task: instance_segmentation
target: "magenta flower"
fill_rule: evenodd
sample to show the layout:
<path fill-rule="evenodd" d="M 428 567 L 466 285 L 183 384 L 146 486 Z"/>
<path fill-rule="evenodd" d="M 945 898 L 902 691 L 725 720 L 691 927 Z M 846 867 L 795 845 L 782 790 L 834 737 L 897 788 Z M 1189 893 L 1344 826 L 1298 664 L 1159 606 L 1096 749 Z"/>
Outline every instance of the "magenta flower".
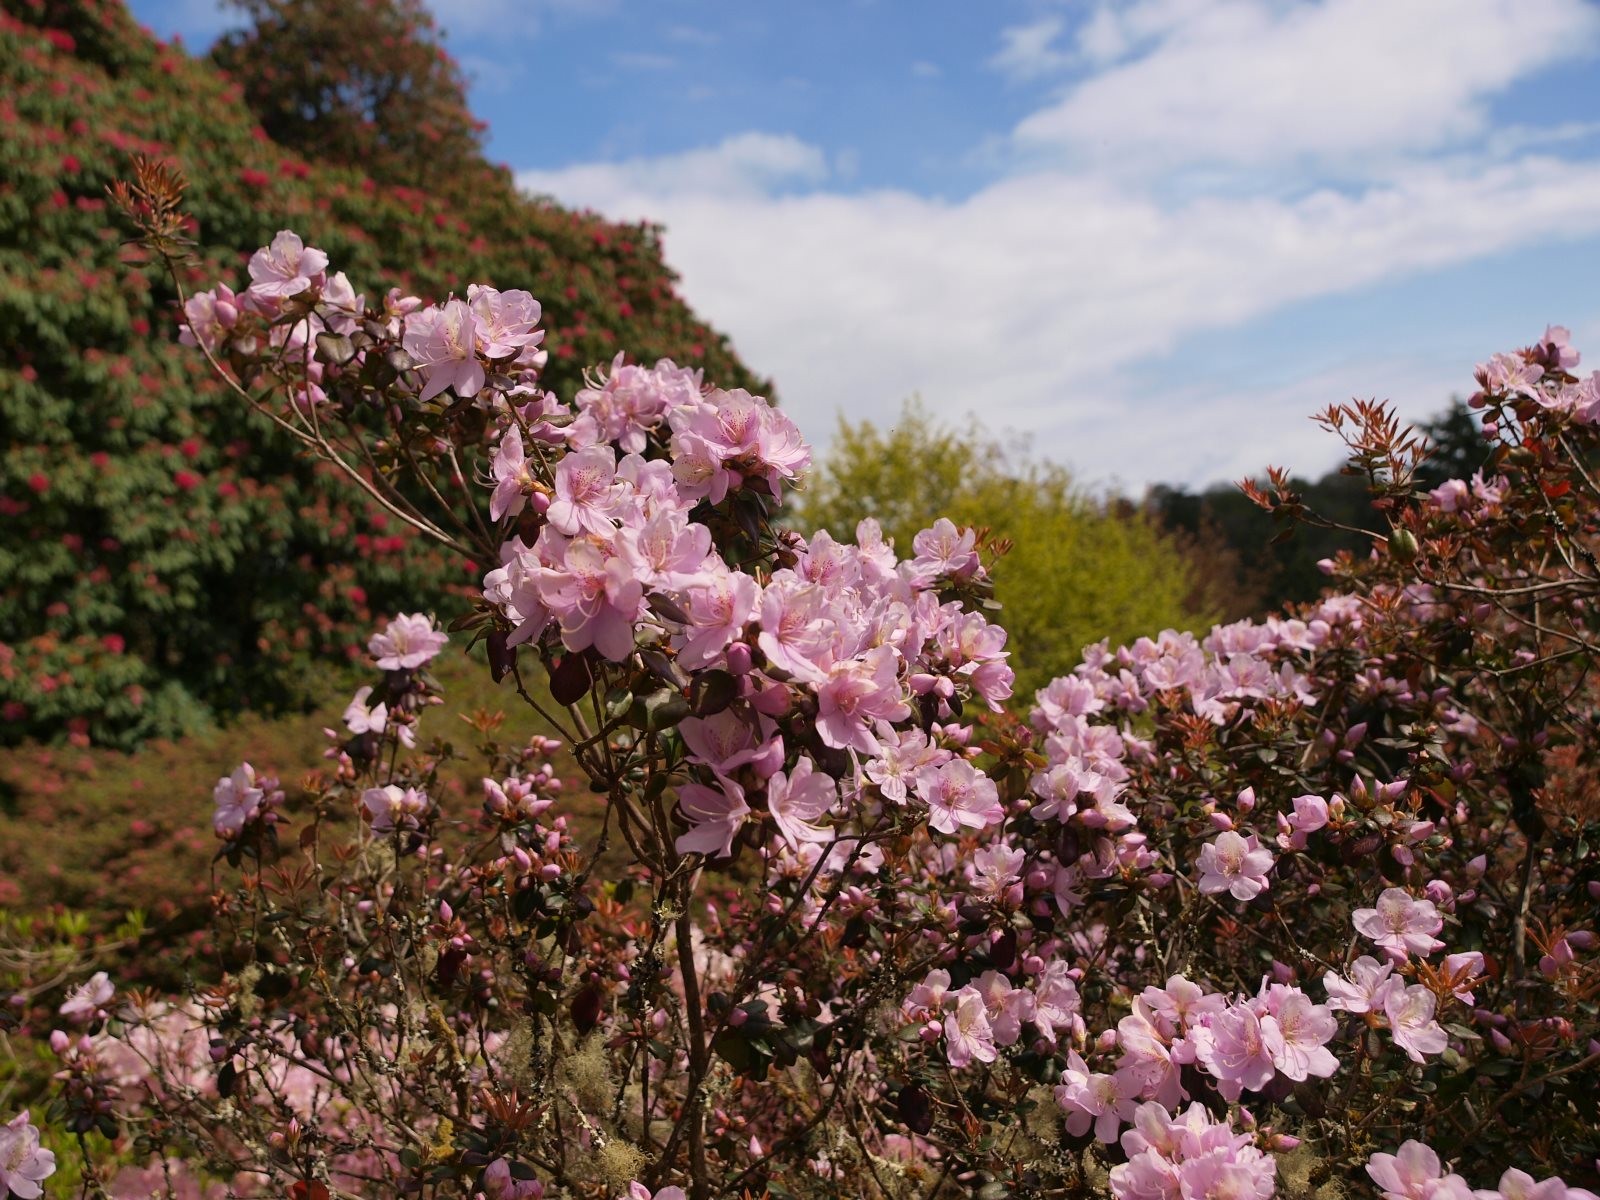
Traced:
<path fill-rule="evenodd" d="M 1357 932 L 1373 941 L 1398 961 L 1406 959 L 1413 953 L 1425 956 L 1443 948 L 1444 943 L 1433 937 L 1443 926 L 1443 920 L 1432 901 L 1415 899 L 1401 888 L 1388 888 L 1379 897 L 1376 907 L 1359 909 L 1353 914 L 1353 924 Z"/>
<path fill-rule="evenodd" d="M 1260 846 L 1256 835 L 1242 836 L 1236 832 L 1226 830 L 1200 849 L 1198 866 L 1201 873 L 1198 885 L 1201 892 L 1212 894 L 1227 891 L 1238 900 L 1249 901 L 1268 888 L 1267 875 L 1275 862 L 1271 851 Z"/>

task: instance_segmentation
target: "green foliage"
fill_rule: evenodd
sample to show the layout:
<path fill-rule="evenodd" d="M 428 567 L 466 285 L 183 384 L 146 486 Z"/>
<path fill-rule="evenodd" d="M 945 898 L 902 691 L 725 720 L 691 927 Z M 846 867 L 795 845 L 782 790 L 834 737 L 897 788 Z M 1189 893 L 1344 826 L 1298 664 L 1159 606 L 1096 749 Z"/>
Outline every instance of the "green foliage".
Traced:
<path fill-rule="evenodd" d="M 823 527 L 847 539 L 860 519 L 874 515 L 903 554 L 910 555 L 913 536 L 942 516 L 1012 543 L 993 571 L 1018 681 L 1016 694 L 1024 696 L 1075 665 L 1084 646 L 1109 636 L 1115 644 L 1167 627 L 1191 629 L 1208 625 L 1214 617 L 1196 599 L 1197 574 L 1183 546 L 1158 530 L 1152 519 L 1123 505 L 1102 503 L 1076 489 L 1064 468 L 1013 453 L 975 424 L 961 430 L 940 424 L 915 400 L 906 403 L 895 425 L 886 429 L 841 417 L 828 453 L 815 469 L 792 524 L 806 532 Z"/>
<path fill-rule="evenodd" d="M 570 395 L 586 365 L 609 361 L 624 343 L 648 360 L 667 355 L 729 386 L 763 388 L 676 296 L 652 227 L 614 225 L 522 197 L 497 173 L 454 201 L 338 164 L 313 164 L 274 143 L 219 70 L 143 33 L 118 0 L 0 0 L 0 744 L 35 738 L 127 745 L 200 727 L 216 712 L 302 705 L 317 674 L 352 651 L 380 613 L 427 608 L 453 616 L 457 591 L 479 574 L 425 545 L 345 484 L 335 481 L 209 379 L 202 358 L 175 345 L 175 287 L 153 265 L 128 262 L 104 195 L 138 152 L 168 159 L 188 176 L 198 253 L 185 286 L 239 278 L 249 253 L 289 226 L 330 253 L 371 301 L 381 280 L 439 297 L 473 279 L 532 292 L 544 304 L 551 388 Z"/>

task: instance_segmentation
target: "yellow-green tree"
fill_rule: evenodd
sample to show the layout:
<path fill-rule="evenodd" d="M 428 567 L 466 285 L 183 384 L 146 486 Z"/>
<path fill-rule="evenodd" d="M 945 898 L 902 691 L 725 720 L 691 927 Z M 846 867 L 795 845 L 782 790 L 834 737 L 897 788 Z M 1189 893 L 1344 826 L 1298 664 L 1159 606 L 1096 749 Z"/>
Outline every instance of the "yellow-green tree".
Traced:
<path fill-rule="evenodd" d="M 1186 547 L 1130 505 L 1102 501 L 1076 488 L 1065 468 L 1012 451 L 972 421 L 965 429 L 941 424 L 916 400 L 909 400 L 894 425 L 881 429 L 869 421 L 852 422 L 841 415 L 833 443 L 812 473 L 790 524 L 805 533 L 824 527 L 842 540 L 850 537 L 858 520 L 873 515 L 902 554 L 909 555 L 912 537 L 942 515 L 1013 543 L 995 568 L 996 597 L 1004 607 L 999 619 L 1009 632 L 1020 697 L 1076 665 L 1083 647 L 1108 636 L 1115 644 L 1165 628 L 1201 628 L 1214 619 Z"/>

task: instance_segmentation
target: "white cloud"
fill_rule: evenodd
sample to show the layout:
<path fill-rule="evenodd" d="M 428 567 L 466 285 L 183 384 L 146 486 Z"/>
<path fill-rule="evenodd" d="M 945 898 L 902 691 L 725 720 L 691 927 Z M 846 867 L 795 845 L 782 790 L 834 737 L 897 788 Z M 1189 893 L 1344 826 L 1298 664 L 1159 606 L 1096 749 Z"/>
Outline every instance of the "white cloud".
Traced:
<path fill-rule="evenodd" d="M 989 59 L 989 65 L 1015 80 L 1025 81 L 1054 73 L 1071 63 L 1071 56 L 1058 49 L 1055 44 L 1066 28 L 1065 19 L 1052 15 L 1026 25 L 1009 27 L 1001 31 L 1002 48 Z"/>
<path fill-rule="evenodd" d="M 777 379 L 783 400 L 813 437 L 826 435 L 836 410 L 884 418 L 913 390 L 946 416 L 976 409 L 997 422 L 1036 432 L 1039 448 L 1096 476 L 1115 476 L 1131 484 L 1157 479 L 1193 480 L 1250 469 L 1279 456 L 1286 441 L 1306 442 L 1303 404 L 1280 408 L 1294 389 L 1221 388 L 1201 410 L 1176 392 L 1131 393 L 1126 373 L 1192 335 L 1230 328 L 1298 301 L 1333 295 L 1559 237 L 1600 234 L 1600 166 L 1533 158 L 1475 169 L 1417 167 L 1398 183 L 1351 196 L 1325 190 L 1299 199 L 1195 200 L 1171 208 L 1109 183 L 1048 171 L 1001 181 L 956 204 L 894 191 L 769 195 L 755 185 L 763 180 L 821 177 L 822 152 L 788 139 L 746 135 L 714 150 L 626 164 L 525 174 L 525 186 L 616 216 L 664 221 L 666 250 L 691 305 L 727 331 L 752 367 Z M 1194 441 L 1174 433 L 1208 427 L 1210 459 L 1197 469 Z"/>
<path fill-rule="evenodd" d="M 645 214 L 661 203 L 686 196 L 746 197 L 764 203 L 769 191 L 791 184 L 820 184 L 830 174 L 825 153 L 793 136 L 747 133 L 731 137 L 716 146 L 665 156 L 632 158 L 619 163 L 582 165 L 553 172 L 532 171 L 519 173 L 519 183 L 527 190 L 554 195 L 565 202 L 588 205 L 609 213 Z"/>
<path fill-rule="evenodd" d="M 1188 165 L 1294 165 L 1308 160 L 1347 170 L 1378 156 L 1402 155 L 1462 142 L 1487 128 L 1489 96 L 1550 63 L 1592 52 L 1600 38 L 1600 10 L 1583 0 L 1337 0 L 1292 4 L 1261 0 L 1151 0 L 1124 10 L 1101 8 L 1079 37 L 1086 55 L 1113 59 L 1147 43 L 1145 52 L 1075 84 L 1056 101 L 1019 122 L 1013 138 L 1024 149 L 1065 154 L 1069 160 L 1150 172 Z M 1025 63 L 1050 57 L 1049 41 L 1019 43 L 1016 30 L 1006 31 L 1002 53 Z M 1037 51 L 1031 60 L 1019 45 Z"/>
<path fill-rule="evenodd" d="M 934 63 L 920 60 L 911 64 L 911 73 L 916 77 L 922 79 L 932 79 L 939 78 L 942 73 L 940 67 Z"/>
<path fill-rule="evenodd" d="M 618 217 L 664 222 L 666 252 L 696 310 L 730 334 L 749 364 L 777 381 L 781 397 L 813 439 L 826 439 L 837 411 L 884 420 L 914 391 L 947 418 L 975 410 L 998 428 L 1028 430 L 1036 448 L 1096 480 L 1205 482 L 1281 461 L 1319 470 L 1334 450 L 1305 418 L 1311 409 L 1355 395 L 1391 395 L 1424 416 L 1496 345 L 1416 348 L 1411 329 L 1396 328 L 1397 351 L 1345 351 L 1265 372 L 1255 356 L 1205 376 L 1165 363 L 1173 378 L 1156 380 L 1152 365 L 1198 336 L 1236 329 L 1300 303 L 1355 293 L 1495 255 L 1600 236 L 1600 159 L 1574 157 L 1594 129 L 1581 122 L 1494 128 L 1489 105 L 1501 91 L 1565 56 L 1594 53 L 1600 41 L 1600 9 L 1580 0 L 1142 0 L 1098 7 L 1072 30 L 1059 15 L 1005 31 L 993 64 L 1019 80 L 1059 73 L 1076 81 L 1015 128 L 1011 146 L 1049 152 L 1005 159 L 1009 173 L 961 200 L 849 187 L 851 161 L 790 136 L 751 132 L 690 152 L 522 174 L 523 186 Z M 1420 313 L 1416 329 L 1439 329 Z"/>

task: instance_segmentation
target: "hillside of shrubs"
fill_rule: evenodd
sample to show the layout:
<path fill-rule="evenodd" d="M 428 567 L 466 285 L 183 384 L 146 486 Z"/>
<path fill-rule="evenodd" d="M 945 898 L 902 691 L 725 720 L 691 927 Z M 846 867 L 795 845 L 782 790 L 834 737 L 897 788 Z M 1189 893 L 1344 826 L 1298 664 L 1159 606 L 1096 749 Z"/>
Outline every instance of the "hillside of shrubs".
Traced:
<path fill-rule="evenodd" d="M 421 607 L 453 615 L 474 576 L 301 452 L 266 420 L 228 404 L 203 362 L 176 345 L 175 289 L 158 262 L 137 263 L 107 211 L 106 188 L 140 152 L 178 165 L 190 180 L 189 236 L 200 250 L 183 270 L 187 285 L 232 271 L 280 228 L 293 225 L 337 255 L 353 287 L 376 299 L 391 285 L 440 296 L 476 280 L 532 291 L 543 305 L 548 386 L 572 389 L 587 366 L 608 362 L 620 351 L 698 366 L 730 384 L 756 384 L 726 344 L 679 300 L 651 228 L 615 225 L 518 196 L 507 175 L 468 155 L 447 195 L 402 183 L 394 158 L 307 141 L 303 153 L 273 141 L 245 101 L 246 84 L 141 30 L 119 0 L 6 0 L 0 7 L 0 744 L 30 739 L 123 746 L 204 726 L 216 713 L 294 707 L 312 698 L 317 679 L 349 655 L 376 614 Z M 427 34 L 412 22 L 390 59 Z M 439 123 L 471 119 L 446 105 Z"/>

